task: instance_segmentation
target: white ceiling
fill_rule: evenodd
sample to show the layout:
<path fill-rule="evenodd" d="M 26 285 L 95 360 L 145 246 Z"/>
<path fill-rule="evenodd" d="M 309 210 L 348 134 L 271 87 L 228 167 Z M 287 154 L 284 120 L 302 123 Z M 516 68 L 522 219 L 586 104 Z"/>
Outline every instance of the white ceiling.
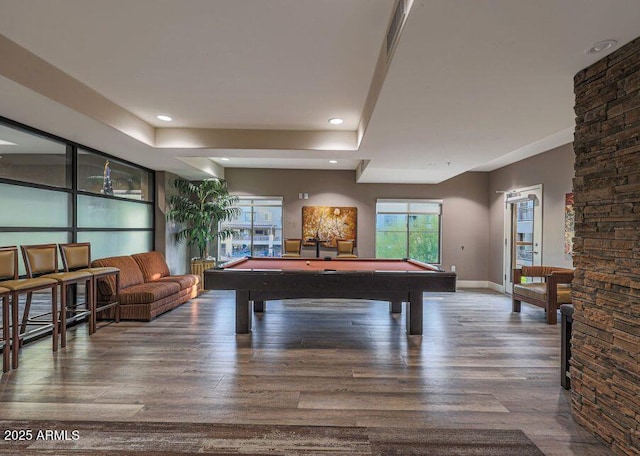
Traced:
<path fill-rule="evenodd" d="M 415 0 L 378 93 L 375 89 L 376 65 L 395 1 L 387 0 L 23 0 L 0 0 L 0 34 L 25 49 L 0 60 L 0 115 L 156 169 L 198 179 L 214 171 L 209 162 L 224 167 L 355 169 L 362 160 L 357 182 L 434 183 L 470 170 L 490 170 L 571 141 L 573 132 L 573 75 L 607 54 L 585 55 L 586 48 L 603 39 L 616 39 L 620 46 L 637 37 L 640 20 L 639 0 Z M 346 119 L 340 127 L 329 126 L 327 119 L 336 116 Z M 361 142 L 349 139 L 359 127 L 366 128 Z M 10 66 L 18 57 L 25 63 L 22 74 Z M 175 120 L 169 125 L 154 116 L 169 113 Z M 60 75 L 67 77 L 65 89 L 52 82 Z M 40 57 L 50 66 L 35 65 Z M 376 104 L 368 112 L 367 102 Z"/>

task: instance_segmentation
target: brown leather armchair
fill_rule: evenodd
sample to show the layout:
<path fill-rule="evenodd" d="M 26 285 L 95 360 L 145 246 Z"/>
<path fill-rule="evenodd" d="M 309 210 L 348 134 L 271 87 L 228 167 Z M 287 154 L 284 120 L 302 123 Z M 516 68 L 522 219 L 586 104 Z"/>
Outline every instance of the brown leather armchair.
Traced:
<path fill-rule="evenodd" d="M 573 279 L 574 271 L 566 268 L 546 266 L 524 266 L 513 271 L 512 308 L 513 312 L 520 312 L 522 301 L 544 308 L 546 311 L 547 324 L 557 324 L 557 312 L 561 304 L 571 304 L 571 283 Z M 541 278 L 542 282 L 522 283 L 522 277 Z"/>

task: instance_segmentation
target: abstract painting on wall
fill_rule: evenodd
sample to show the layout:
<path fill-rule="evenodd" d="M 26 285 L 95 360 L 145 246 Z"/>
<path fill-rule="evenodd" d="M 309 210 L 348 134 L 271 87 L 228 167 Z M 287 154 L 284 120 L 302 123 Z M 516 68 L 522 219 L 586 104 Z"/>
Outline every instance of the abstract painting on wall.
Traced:
<path fill-rule="evenodd" d="M 302 236 L 303 240 L 313 239 L 323 242 L 326 247 L 336 247 L 336 239 L 352 239 L 356 243 L 357 229 L 357 207 L 352 207 L 305 206 L 302 209 Z M 306 246 L 314 243 L 305 242 Z"/>
<path fill-rule="evenodd" d="M 564 253 L 569 255 L 573 255 L 573 240 L 575 233 L 575 221 L 574 198 L 574 193 L 568 193 L 565 195 L 564 228 Z"/>

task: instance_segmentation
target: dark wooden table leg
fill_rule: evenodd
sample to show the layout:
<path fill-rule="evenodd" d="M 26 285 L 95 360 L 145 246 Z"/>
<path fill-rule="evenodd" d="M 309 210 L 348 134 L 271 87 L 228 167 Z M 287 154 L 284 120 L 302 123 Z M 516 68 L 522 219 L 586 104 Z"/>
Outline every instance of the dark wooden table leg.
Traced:
<path fill-rule="evenodd" d="M 421 291 L 411 291 L 409 295 L 409 302 L 406 309 L 406 330 L 409 335 L 423 335 L 423 297 Z"/>
<path fill-rule="evenodd" d="M 265 310 L 265 306 L 264 301 L 254 301 L 253 310 L 253 311 L 257 313 L 260 312 L 264 312 Z"/>
<path fill-rule="evenodd" d="M 390 313 L 401 313 L 402 311 L 402 302 L 400 301 L 391 301 L 389 304 L 389 309 Z"/>
<path fill-rule="evenodd" d="M 236 290 L 236 334 L 246 334 L 251 332 L 251 327 L 252 315 L 249 303 L 249 290 Z"/>

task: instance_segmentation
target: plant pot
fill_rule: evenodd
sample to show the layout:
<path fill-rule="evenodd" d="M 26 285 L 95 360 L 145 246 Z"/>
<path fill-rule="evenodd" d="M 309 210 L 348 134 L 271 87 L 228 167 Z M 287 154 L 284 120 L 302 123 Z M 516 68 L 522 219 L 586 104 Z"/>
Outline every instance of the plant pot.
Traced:
<path fill-rule="evenodd" d="M 191 273 L 200 277 L 200 281 L 198 291 L 204 290 L 204 271 L 210 268 L 215 267 L 216 263 L 215 259 L 195 259 L 191 261 Z"/>

